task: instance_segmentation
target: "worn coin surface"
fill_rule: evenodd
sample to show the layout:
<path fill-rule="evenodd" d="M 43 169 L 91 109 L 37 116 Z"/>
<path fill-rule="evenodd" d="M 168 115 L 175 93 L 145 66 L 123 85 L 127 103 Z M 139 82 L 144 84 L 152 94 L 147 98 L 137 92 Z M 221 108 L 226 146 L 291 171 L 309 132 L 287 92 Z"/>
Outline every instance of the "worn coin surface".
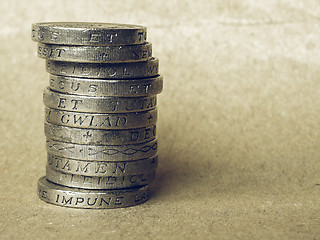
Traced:
<path fill-rule="evenodd" d="M 46 71 L 52 74 L 68 76 L 79 77 L 95 78 L 118 79 L 127 79 L 144 78 L 156 76 L 159 74 L 159 60 L 153 57 L 146 61 L 133 62 L 127 63 L 88 63 L 68 62 L 58 61 L 46 60 Z"/>
<path fill-rule="evenodd" d="M 157 99 L 156 95 L 144 97 L 105 97 L 89 96 L 77 95 L 62 93 L 54 91 L 49 88 L 45 88 L 43 95 L 43 101 L 45 106 L 50 108 L 68 111 L 72 111 L 94 113 L 118 113 L 135 112 L 151 110 L 156 108 L 157 103 Z"/>
<path fill-rule="evenodd" d="M 136 144 L 124 145 L 91 145 L 68 143 L 62 142 L 47 138 L 46 144 L 47 152 L 53 155 L 63 157 L 81 160 L 109 161 L 129 161 L 152 157 L 157 154 L 157 140 L 153 140 L 148 142 Z"/>
<path fill-rule="evenodd" d="M 42 43 L 38 43 L 38 56 L 45 59 L 58 61 L 81 62 L 112 63 L 121 62 L 125 62 L 144 61 L 149 60 L 152 56 L 152 44 L 148 43 L 136 45 L 107 46 L 82 46 L 60 45 L 46 44 Z"/>
<path fill-rule="evenodd" d="M 59 141 L 66 142 L 82 144 L 103 145 L 116 145 L 131 144 L 140 143 L 153 140 L 156 138 L 156 125 L 149 126 L 141 128 L 129 129 L 119 129 L 115 130 L 99 129 L 87 129 L 72 127 L 68 127 L 49 123 L 45 121 L 44 126 L 44 130 L 46 137 Z"/>
<path fill-rule="evenodd" d="M 68 207 L 79 208 L 103 209 L 104 208 L 119 208 L 132 206 L 140 204 L 148 200 L 150 196 L 150 194 L 148 186 L 132 188 L 128 189 L 110 190 L 95 190 L 93 189 L 89 190 L 77 188 L 73 188 L 67 187 L 60 185 L 55 184 L 47 180 L 46 177 L 41 177 L 38 182 L 38 195 L 40 199 L 46 202 L 56 205 Z"/>
<path fill-rule="evenodd" d="M 110 161 L 94 161 L 80 160 L 68 158 L 61 157 L 49 154 L 47 154 L 47 165 L 54 170 L 59 171 L 65 173 L 78 175 L 89 176 L 101 177 L 108 176 L 114 176 L 131 175 L 143 173 L 148 172 L 155 171 L 158 163 L 158 156 L 153 156 L 149 158 L 132 161 L 108 162 Z"/>
<path fill-rule="evenodd" d="M 122 45 L 141 44 L 145 42 L 147 37 L 147 28 L 139 25 L 111 23 L 83 22 L 44 22 L 42 23 L 36 23 L 32 24 L 32 40 L 39 42 L 52 44 L 73 45 Z"/>
<path fill-rule="evenodd" d="M 150 184 L 155 178 L 155 171 L 138 173 L 128 175 L 108 176 L 103 176 L 99 177 L 93 176 L 88 176 L 72 174 L 69 174 L 54 170 L 54 169 L 47 166 L 46 171 L 46 178 L 50 181 L 57 184 L 65 186 L 78 188 L 89 189 L 116 189 L 129 188 L 143 186 Z"/>
<path fill-rule="evenodd" d="M 76 112 L 57 110 L 58 109 L 45 108 L 45 117 L 46 121 L 53 124 L 65 126 L 69 127 L 73 127 L 93 129 L 132 129 L 150 126 L 155 125 L 157 121 L 157 108 L 149 111 L 138 112 L 122 113 L 104 113 L 106 114 L 98 113 L 86 113 Z"/>
<path fill-rule="evenodd" d="M 133 80 L 118 80 L 98 79 L 82 78 L 70 77 L 58 75 L 52 75 L 51 73 L 49 80 L 50 89 L 58 92 L 71 94 L 76 95 L 80 95 L 100 97 L 110 96 L 115 97 L 133 97 L 150 96 L 154 96 L 162 91 L 163 87 L 163 80 L 162 76 L 158 76 L 150 78 L 137 79 Z"/>

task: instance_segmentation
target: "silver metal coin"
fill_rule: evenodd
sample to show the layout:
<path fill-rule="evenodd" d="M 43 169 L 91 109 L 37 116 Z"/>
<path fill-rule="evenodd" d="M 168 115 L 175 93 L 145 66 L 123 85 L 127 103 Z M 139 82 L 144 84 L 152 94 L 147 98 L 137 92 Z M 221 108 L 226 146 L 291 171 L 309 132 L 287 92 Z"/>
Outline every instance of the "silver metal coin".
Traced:
<path fill-rule="evenodd" d="M 147 37 L 147 31 L 146 27 L 128 24 L 107 23 L 87 22 L 45 22 L 41 23 L 36 23 L 32 24 L 32 40 L 39 42 L 52 44 L 73 45 L 120 45 L 141 44 L 145 42 Z"/>
<path fill-rule="evenodd" d="M 132 129 L 150 126 L 155 125 L 157 121 L 157 108 L 149 111 L 138 112 L 122 113 L 104 113 L 106 114 L 98 113 L 87 113 L 66 111 L 56 110 L 58 109 L 45 108 L 45 118 L 47 122 L 54 124 L 63 126 L 72 127 L 92 129 Z"/>
<path fill-rule="evenodd" d="M 41 177 L 38 182 L 38 195 L 40 199 L 48 203 L 52 204 L 66 207 L 79 208 L 100 209 L 107 208 L 120 208 L 132 206 L 140 204 L 148 200 L 150 196 L 150 194 L 148 186 L 132 188 L 128 189 L 108 190 L 95 190 L 93 189 L 89 190 L 77 188 L 72 188 L 55 184 L 47 180 L 46 177 Z"/>
<path fill-rule="evenodd" d="M 72 127 L 68 127 L 49 123 L 45 121 L 44 126 L 44 130 L 46 137 L 59 141 L 66 142 L 82 144 L 101 145 L 119 145 L 140 143 L 153 140 L 156 138 L 156 127 L 155 125 L 144 127 L 143 128 L 110 130 L 104 129 L 87 129 Z"/>
<path fill-rule="evenodd" d="M 48 154 L 47 159 L 47 166 L 57 171 L 69 174 L 98 177 L 111 176 L 136 175 L 142 173 L 148 172 L 155 171 L 158 163 L 158 156 L 153 156 L 149 158 L 132 161 L 109 162 L 107 161 L 94 161 L 80 160 L 68 158 L 61 157 L 50 154 Z"/>
<path fill-rule="evenodd" d="M 45 59 L 50 60 L 70 62 L 77 62 L 110 63 L 127 62 L 144 61 L 149 60 L 152 56 L 152 44 L 148 43 L 137 45 L 108 46 L 82 46 L 60 45 L 46 44 L 42 43 L 38 43 L 38 56 Z"/>
<path fill-rule="evenodd" d="M 116 97 L 139 97 L 154 96 L 157 94 L 161 93 L 163 86 L 163 80 L 162 76 L 158 76 L 150 78 L 139 79 L 131 80 L 115 80 L 83 78 L 68 77 L 59 75 L 52 75 L 51 73 L 49 83 L 50 89 L 56 91 L 69 94 L 86 96 L 103 97 L 109 96 Z"/>
<path fill-rule="evenodd" d="M 125 63 L 88 63 L 68 62 L 58 61 L 46 60 L 46 71 L 52 74 L 68 76 L 79 77 L 94 78 L 117 79 L 131 79 L 153 77 L 159 75 L 159 60 L 153 57 L 146 61 L 135 62 Z"/>
<path fill-rule="evenodd" d="M 119 189 L 136 187 L 143 186 L 150 184 L 155 178 L 155 171 L 138 173 L 129 175 L 107 176 L 95 177 L 97 176 L 87 176 L 71 174 L 64 173 L 53 169 L 47 166 L 46 171 L 46 178 L 50 181 L 57 184 L 65 186 L 86 189 Z"/>
<path fill-rule="evenodd" d="M 94 113 L 119 113 L 134 112 L 145 111 L 150 110 L 156 108 L 157 102 L 157 98 L 155 95 L 146 97 L 102 97 L 90 96 L 67 94 L 54 91 L 49 88 L 45 88 L 43 95 L 43 101 L 45 106 L 50 108 L 62 110 L 67 111 L 72 111 Z"/>
<path fill-rule="evenodd" d="M 69 158 L 81 160 L 109 161 L 131 161 L 151 157 L 157 154 L 157 140 L 155 140 L 143 143 L 126 145 L 89 145 L 69 143 L 61 142 L 57 141 L 47 138 L 46 144 L 47 152 L 53 155 Z"/>

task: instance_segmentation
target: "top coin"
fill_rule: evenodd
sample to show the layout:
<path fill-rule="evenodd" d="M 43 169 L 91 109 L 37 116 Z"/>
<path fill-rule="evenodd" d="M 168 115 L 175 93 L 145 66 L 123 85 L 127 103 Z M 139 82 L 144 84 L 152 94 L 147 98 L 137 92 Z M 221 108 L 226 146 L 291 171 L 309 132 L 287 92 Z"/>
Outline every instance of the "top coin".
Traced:
<path fill-rule="evenodd" d="M 104 45 L 122 45 L 141 44 L 146 43 L 147 31 L 146 27 L 137 25 L 125 24 L 107 23 L 85 22 L 46 22 L 42 23 L 36 23 L 32 24 L 32 40 L 43 43 L 67 45 L 93 45 L 97 46 Z"/>

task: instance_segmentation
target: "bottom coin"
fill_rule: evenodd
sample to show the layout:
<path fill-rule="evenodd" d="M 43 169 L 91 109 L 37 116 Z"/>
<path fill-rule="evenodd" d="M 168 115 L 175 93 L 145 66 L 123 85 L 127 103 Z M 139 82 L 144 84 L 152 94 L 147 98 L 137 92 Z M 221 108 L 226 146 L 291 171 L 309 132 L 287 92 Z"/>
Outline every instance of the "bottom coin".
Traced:
<path fill-rule="evenodd" d="M 77 208 L 101 209 L 106 208 L 120 208 L 132 206 L 140 204 L 148 200 L 150 196 L 148 186 L 141 187 L 135 188 L 124 189 L 108 190 L 88 190 L 76 188 L 72 188 L 59 185 L 52 183 L 45 178 L 47 177 L 41 177 L 38 182 L 38 195 L 40 199 L 46 202 L 57 205 L 61 206 Z"/>

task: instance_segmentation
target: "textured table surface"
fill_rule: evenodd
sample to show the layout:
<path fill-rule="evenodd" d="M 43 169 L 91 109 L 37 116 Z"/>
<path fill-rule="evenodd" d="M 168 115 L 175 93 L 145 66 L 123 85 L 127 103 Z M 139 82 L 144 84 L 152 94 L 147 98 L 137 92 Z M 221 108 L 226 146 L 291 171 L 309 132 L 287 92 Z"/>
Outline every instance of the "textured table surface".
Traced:
<path fill-rule="evenodd" d="M 24 1 L 12 0 L 4 3 L 0 9 L 0 72 L 1 76 L 0 99 L 0 222 L 0 239 L 233 239 L 320 239 L 320 92 L 320 19 L 320 1 L 254 1 L 122 1 Z M 153 43 L 153 55 L 159 58 L 165 85 L 163 93 L 159 95 L 158 137 L 159 141 L 159 165 L 152 198 L 145 204 L 130 208 L 114 210 L 83 210 L 63 208 L 47 204 L 39 200 L 36 194 L 37 179 L 45 174 L 46 151 L 43 130 L 44 108 L 42 101 L 42 91 L 48 84 L 48 75 L 45 71 L 44 61 L 36 56 L 36 43 L 31 41 L 31 23 L 43 21 L 91 21 L 141 24 L 148 27 L 148 40 Z"/>

